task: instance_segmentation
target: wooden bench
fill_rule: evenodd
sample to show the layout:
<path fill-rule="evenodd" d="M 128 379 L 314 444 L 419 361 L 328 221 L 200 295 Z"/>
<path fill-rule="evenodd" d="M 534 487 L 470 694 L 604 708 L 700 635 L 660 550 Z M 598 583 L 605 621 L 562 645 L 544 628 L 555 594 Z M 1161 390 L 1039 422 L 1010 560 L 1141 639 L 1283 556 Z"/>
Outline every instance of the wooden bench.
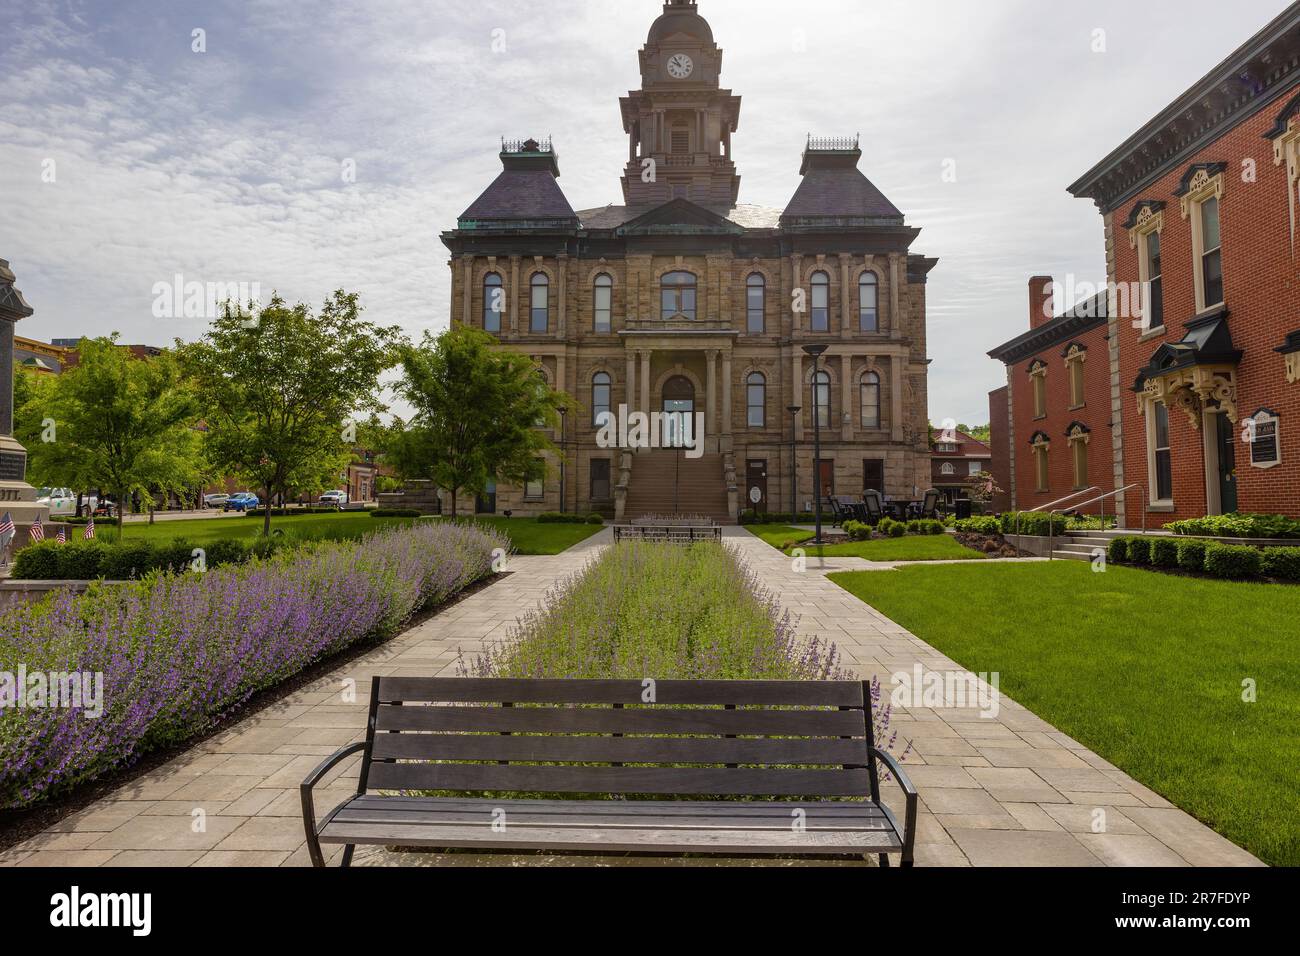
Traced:
<path fill-rule="evenodd" d="M 372 683 L 366 741 L 344 748 L 320 765 L 300 786 L 308 850 L 315 866 L 325 866 L 321 845 L 343 845 L 342 866 L 350 865 L 356 845 L 559 852 L 589 851 L 748 856 L 877 856 L 888 867 L 890 854 L 901 854 L 902 866 L 912 866 L 918 793 L 893 756 L 874 745 L 869 686 L 858 682 L 596 681 L 376 677 Z M 316 821 L 312 790 L 336 767 L 358 752 L 362 755 L 356 794 Z M 905 795 L 905 827 L 881 801 L 878 765 L 883 763 Z M 586 799 L 483 799 L 483 793 L 555 794 Z M 393 795 L 434 791 L 442 796 Z"/>
<path fill-rule="evenodd" d="M 680 544 L 688 544 L 700 541 L 722 541 L 722 527 L 714 525 L 614 525 L 614 543 L 625 541 L 656 541 Z"/>

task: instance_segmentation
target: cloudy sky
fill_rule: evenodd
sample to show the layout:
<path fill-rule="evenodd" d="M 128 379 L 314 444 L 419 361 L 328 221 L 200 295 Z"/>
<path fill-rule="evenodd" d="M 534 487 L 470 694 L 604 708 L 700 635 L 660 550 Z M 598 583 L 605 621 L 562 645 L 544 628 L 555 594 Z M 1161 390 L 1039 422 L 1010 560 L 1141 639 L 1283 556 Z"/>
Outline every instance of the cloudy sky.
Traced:
<path fill-rule="evenodd" d="M 617 98 L 639 85 L 637 52 L 661 6 L 656 0 L 321 0 L 25 0 L 0 9 L 0 257 L 9 259 L 36 314 L 18 332 L 40 339 L 121 332 L 128 341 L 160 344 L 201 334 L 203 320 L 153 317 L 154 285 L 180 274 L 188 280 L 254 283 L 315 304 L 337 287 L 360 291 L 371 318 L 418 332 L 446 327 L 450 313 L 447 253 L 438 238 L 498 172 L 499 137 L 554 136 L 561 160 L 561 184 L 575 209 L 620 202 L 618 178 L 627 153 Z M 1026 281 L 1032 273 L 1104 281 L 1101 218 L 1091 203 L 1070 198 L 1064 188 L 1284 8 L 1278 0 L 1154 0 L 1035 0 L 700 0 L 725 53 L 723 82 L 743 97 L 741 127 L 732 148 L 743 178 L 741 202 L 782 207 L 794 193 L 805 135 L 863 134 L 863 170 L 923 232 L 913 250 L 942 259 L 929 285 L 930 417 L 982 424 L 988 417 L 986 394 L 1002 377 L 985 351 L 1028 327 Z"/>

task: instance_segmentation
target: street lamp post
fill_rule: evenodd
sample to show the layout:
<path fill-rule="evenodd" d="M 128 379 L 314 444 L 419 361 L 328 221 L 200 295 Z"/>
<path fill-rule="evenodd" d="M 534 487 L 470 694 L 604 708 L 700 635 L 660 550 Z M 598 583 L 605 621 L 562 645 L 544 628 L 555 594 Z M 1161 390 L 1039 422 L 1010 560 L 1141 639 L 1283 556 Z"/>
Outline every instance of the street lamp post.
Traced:
<path fill-rule="evenodd" d="M 821 404 L 819 391 L 820 387 L 819 376 L 819 359 L 829 348 L 825 345 L 808 345 L 803 347 L 803 351 L 813 359 L 812 387 L 814 418 L 814 497 L 816 521 L 816 534 L 813 544 L 822 545 L 822 513 L 820 479 L 820 414 Z"/>
<path fill-rule="evenodd" d="M 792 415 L 791 448 L 791 524 L 797 524 L 799 511 L 797 505 L 797 417 L 803 409 L 797 405 L 791 405 L 786 409 Z"/>
<path fill-rule="evenodd" d="M 561 514 L 566 513 L 566 465 L 567 461 L 566 442 L 567 431 L 566 427 L 567 421 L 567 408 L 561 407 L 559 411 L 561 419 L 560 442 L 560 510 Z"/>

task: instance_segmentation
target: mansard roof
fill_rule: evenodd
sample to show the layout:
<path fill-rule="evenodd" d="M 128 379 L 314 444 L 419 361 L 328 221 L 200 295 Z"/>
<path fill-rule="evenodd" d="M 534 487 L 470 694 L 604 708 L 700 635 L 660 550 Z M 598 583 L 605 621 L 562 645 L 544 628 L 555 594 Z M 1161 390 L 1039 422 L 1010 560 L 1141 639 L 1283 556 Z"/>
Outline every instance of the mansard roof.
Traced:
<path fill-rule="evenodd" d="M 886 224 L 903 225 L 903 214 L 857 167 L 862 154 L 857 137 L 851 140 L 816 140 L 809 136 L 801 170 L 802 181 L 783 213 L 782 224 L 787 227 L 825 225 L 853 226 Z"/>
<path fill-rule="evenodd" d="M 559 174 L 558 159 L 550 142 L 543 144 L 531 139 L 520 143 L 503 143 L 501 155 L 504 170 L 459 218 L 459 229 L 473 229 L 497 226 L 519 228 L 554 228 L 577 229 L 578 218 L 557 182 Z"/>
<path fill-rule="evenodd" d="M 779 228 L 781 210 L 763 206 L 749 205 L 722 206 L 687 203 L 692 206 L 747 230 Z M 614 230 L 641 219 L 657 209 L 662 209 L 668 204 L 637 206 L 614 205 L 579 211 L 577 215 L 584 230 Z"/>

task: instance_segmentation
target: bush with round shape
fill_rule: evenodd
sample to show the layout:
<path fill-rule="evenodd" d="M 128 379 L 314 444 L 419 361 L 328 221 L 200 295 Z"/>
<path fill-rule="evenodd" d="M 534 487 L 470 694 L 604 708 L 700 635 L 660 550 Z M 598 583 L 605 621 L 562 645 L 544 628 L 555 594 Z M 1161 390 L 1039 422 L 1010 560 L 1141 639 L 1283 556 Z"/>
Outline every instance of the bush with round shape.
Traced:
<path fill-rule="evenodd" d="M 1121 565 L 1129 563 L 1129 538 L 1118 537 L 1111 540 L 1108 547 L 1107 555 L 1107 559 L 1110 564 Z"/>
<path fill-rule="evenodd" d="M 1242 545 L 1226 545 L 1214 543 L 1206 549 L 1205 568 L 1206 572 L 1220 578 L 1239 580 L 1260 576 L 1263 562 L 1262 552 L 1254 547 Z"/>
<path fill-rule="evenodd" d="M 1151 566 L 1151 557 L 1149 539 L 1142 537 L 1129 537 L 1128 542 L 1128 563 L 1137 566 Z"/>
<path fill-rule="evenodd" d="M 1206 552 L 1209 542 L 1198 539 L 1191 539 L 1177 541 L 1177 561 L 1180 568 L 1190 571 L 1201 572 L 1205 571 L 1205 560 Z"/>
<path fill-rule="evenodd" d="M 1152 538 L 1149 542 L 1149 555 L 1152 566 L 1159 568 L 1174 568 L 1178 566 L 1178 542 L 1171 538 Z"/>
<path fill-rule="evenodd" d="M 1263 573 L 1267 576 L 1278 580 L 1293 581 L 1300 581 L 1300 548 L 1294 547 L 1275 547 L 1263 549 Z"/>

